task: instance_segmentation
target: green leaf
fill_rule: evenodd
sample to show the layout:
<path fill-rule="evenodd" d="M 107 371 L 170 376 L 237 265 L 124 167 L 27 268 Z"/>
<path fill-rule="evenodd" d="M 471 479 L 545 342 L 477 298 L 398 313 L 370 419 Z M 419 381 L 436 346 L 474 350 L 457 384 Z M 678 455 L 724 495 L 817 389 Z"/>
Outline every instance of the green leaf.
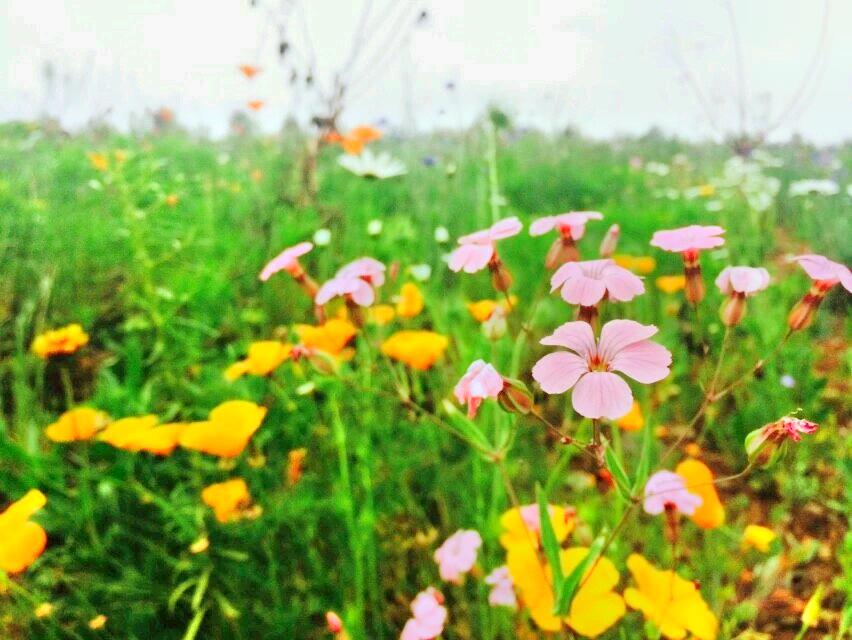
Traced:
<path fill-rule="evenodd" d="M 197 635 L 207 611 L 206 607 L 197 612 L 191 621 L 187 628 L 182 640 L 193 640 Z"/>
<path fill-rule="evenodd" d="M 600 556 L 605 545 L 606 540 L 605 536 L 601 535 L 596 538 L 591 545 L 588 553 L 578 565 L 574 569 L 562 582 L 561 589 L 556 592 L 556 602 L 554 610 L 554 615 L 561 616 L 567 615 L 571 603 L 575 593 L 579 589 L 582 580 L 586 572 Z"/>
<path fill-rule="evenodd" d="M 539 512 L 542 545 L 544 552 L 552 573 L 554 590 L 557 594 L 560 591 L 563 580 L 563 575 L 560 554 L 560 547 L 553 528 L 548 508 L 547 496 L 540 484 L 536 483 L 536 490 Z"/>
<path fill-rule="evenodd" d="M 618 491 L 622 498 L 629 501 L 631 496 L 629 478 L 625 470 L 613 448 L 607 445 L 604 450 L 604 454 L 607 467 L 613 477 Z"/>
<path fill-rule="evenodd" d="M 653 440 L 652 427 L 649 420 L 646 420 L 643 433 L 643 437 L 639 463 L 637 467 L 636 476 L 632 492 L 634 495 L 642 491 L 650 473 L 651 459 L 651 451 Z"/>

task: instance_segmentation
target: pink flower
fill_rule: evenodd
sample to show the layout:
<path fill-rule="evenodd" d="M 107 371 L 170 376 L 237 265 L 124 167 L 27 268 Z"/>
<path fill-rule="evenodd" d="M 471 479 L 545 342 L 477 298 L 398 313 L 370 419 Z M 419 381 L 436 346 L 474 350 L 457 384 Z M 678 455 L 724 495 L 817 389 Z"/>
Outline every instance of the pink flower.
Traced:
<path fill-rule="evenodd" d="M 495 244 L 497 240 L 507 238 L 518 234 L 522 228 L 521 222 L 515 217 L 511 217 L 499 221 L 487 229 L 464 236 L 458 239 L 459 247 L 451 253 L 449 260 L 449 267 L 452 271 L 457 272 L 462 270 L 467 273 L 474 273 L 486 267 L 495 255 Z"/>
<path fill-rule="evenodd" d="M 333 611 L 326 611 L 326 620 L 328 631 L 334 634 L 337 634 L 343 631 L 343 625 L 342 621 L 337 613 Z"/>
<path fill-rule="evenodd" d="M 672 357 L 668 349 L 648 339 L 659 331 L 656 326 L 646 325 L 630 320 L 613 320 L 604 325 L 597 346 L 590 324 L 580 321 L 568 322 L 557 328 L 553 334 L 542 339 L 541 344 L 565 347 L 570 350 L 551 353 L 540 359 L 533 368 L 532 375 L 545 392 L 551 394 L 563 393 L 573 387 L 572 403 L 574 410 L 586 417 L 616 419 L 622 417 L 631 409 L 633 398 L 632 392 L 626 382 L 612 371 L 618 371 L 645 385 L 659 381 L 668 375 Z"/>
<path fill-rule="evenodd" d="M 356 277 L 362 279 L 374 287 L 380 287 L 385 281 L 385 272 L 386 268 L 384 264 L 373 258 L 367 257 L 363 257 L 347 264 L 339 269 L 336 274 L 336 277 Z"/>
<path fill-rule="evenodd" d="M 497 399 L 505 384 L 503 378 L 492 365 L 480 359 L 471 364 L 464 375 L 455 386 L 454 393 L 459 403 L 468 405 L 468 417 L 474 418 L 483 400 L 487 398 Z"/>
<path fill-rule="evenodd" d="M 507 566 L 503 565 L 492 571 L 485 579 L 485 583 L 493 587 L 489 594 L 488 601 L 491 606 L 503 606 L 515 609 L 517 608 L 517 600 L 513 585 L 512 579 Z"/>
<path fill-rule="evenodd" d="M 462 575 L 470 571 L 476 562 L 477 552 L 482 545 L 482 540 L 479 533 L 474 530 L 459 530 L 447 539 L 434 553 L 434 560 L 439 566 L 439 572 L 442 579 L 449 582 L 460 583 Z"/>
<path fill-rule="evenodd" d="M 372 305 L 375 299 L 375 293 L 372 287 L 362 278 L 351 276 L 342 276 L 338 275 L 333 278 L 322 285 L 316 294 L 315 301 L 316 305 L 322 305 L 337 296 L 347 296 L 358 305 L 363 306 L 368 306 Z"/>
<path fill-rule="evenodd" d="M 726 232 L 723 228 L 715 225 L 708 226 L 696 225 L 691 225 L 686 227 L 670 230 L 659 231 L 655 232 L 650 243 L 651 245 L 668 251 L 681 253 L 713 248 L 724 245 L 725 239 L 718 236 Z"/>
<path fill-rule="evenodd" d="M 791 440 L 797 442 L 801 441 L 801 434 L 813 434 L 818 428 L 818 424 L 807 420 L 789 416 L 785 416 L 776 423 L 774 423 L 775 431 L 781 438 L 786 437 Z"/>
<path fill-rule="evenodd" d="M 824 282 L 829 283 L 831 287 L 840 282 L 847 291 L 852 292 L 852 272 L 844 265 L 833 261 L 823 256 L 814 254 L 807 254 L 792 258 L 792 261 L 798 262 L 809 277 L 818 282 Z"/>
<path fill-rule="evenodd" d="M 561 287 L 561 295 L 566 302 L 588 307 L 595 305 L 608 295 L 610 299 L 618 301 L 627 301 L 644 292 L 644 285 L 641 279 L 626 269 L 619 266 L 611 259 L 602 259 L 579 262 L 570 262 L 562 265 L 551 277 L 551 292 Z"/>
<path fill-rule="evenodd" d="M 599 212 L 593 211 L 578 211 L 543 217 L 538 219 L 530 225 L 530 236 L 539 236 L 555 229 L 562 235 L 577 240 L 581 239 L 584 235 L 586 223 L 590 220 L 598 220 L 603 219 L 603 215 Z"/>
<path fill-rule="evenodd" d="M 312 250 L 314 245 L 310 242 L 303 242 L 286 249 L 266 264 L 259 276 L 261 281 L 267 281 L 271 276 L 280 271 L 284 270 L 294 276 L 301 272 L 301 268 L 298 262 L 298 258 L 306 254 Z"/>
<path fill-rule="evenodd" d="M 770 277 L 768 271 L 764 268 L 756 268 L 744 266 L 729 266 L 724 268 L 717 278 L 715 282 L 717 286 L 723 294 L 730 295 L 737 293 L 749 296 L 766 289 L 770 282 Z"/>
<path fill-rule="evenodd" d="M 447 617 L 447 611 L 443 604 L 444 599 L 441 593 L 432 587 L 428 587 L 427 589 L 419 593 L 411 604 L 413 617 L 408 620 L 400 636 L 400 640 L 432 640 L 442 634 Z"/>
<path fill-rule="evenodd" d="M 667 507 L 673 506 L 677 511 L 690 516 L 704 503 L 701 497 L 687 490 L 685 479 L 676 473 L 664 470 L 655 473 L 648 479 L 644 492 L 645 496 L 643 505 L 646 512 L 651 515 L 658 515 L 666 511 Z"/>

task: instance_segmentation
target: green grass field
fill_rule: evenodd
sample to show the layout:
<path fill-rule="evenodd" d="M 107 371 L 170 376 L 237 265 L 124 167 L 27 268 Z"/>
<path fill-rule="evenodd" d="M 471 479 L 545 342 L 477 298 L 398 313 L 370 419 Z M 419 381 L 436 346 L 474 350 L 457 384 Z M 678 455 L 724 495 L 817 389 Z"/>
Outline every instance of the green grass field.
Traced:
<path fill-rule="evenodd" d="M 2 125 L 0 143 L 0 507 L 38 488 L 48 501 L 33 518 L 48 532 L 46 550 L 23 572 L 0 573 L 0 638 L 330 638 L 324 613 L 335 610 L 352 640 L 397 639 L 411 614 L 409 603 L 429 585 L 441 590 L 448 615 L 441 639 L 585 638 L 570 622 L 549 636 L 530 618 L 528 591 L 517 611 L 489 605 L 484 576 L 506 562 L 499 517 L 514 505 L 544 501 L 576 510 L 564 546 L 602 550 L 619 574 L 616 593 L 637 585 L 626 563 L 633 552 L 695 584 L 719 625 L 715 638 L 843 638 L 852 620 L 852 538 L 848 533 L 850 469 L 848 295 L 840 284 L 827 295 L 812 326 L 786 337 L 788 311 L 809 290 L 811 279 L 788 257 L 813 252 L 849 265 L 852 145 L 825 151 L 794 144 L 768 149 L 780 166 L 754 161 L 738 171 L 723 146 L 689 145 L 654 135 L 611 142 L 501 131 L 490 148 L 488 130 L 372 143 L 406 163 L 408 175 L 387 180 L 363 180 L 336 164 L 339 148 L 324 147 L 318 157 L 316 198 L 299 198 L 302 134 L 235 137 L 214 143 L 179 132 L 129 137 L 107 131 L 66 136 L 36 125 Z M 655 384 L 630 383 L 645 419 L 638 432 L 602 420 L 608 455 L 601 469 L 582 445 L 563 445 L 542 423 L 547 420 L 580 443 L 590 442 L 594 425 L 572 409 L 569 395 L 543 394 L 530 373 L 535 362 L 551 349 L 538 341 L 574 316 L 574 309 L 549 289 L 544 256 L 554 236 L 530 237 L 526 227 L 538 216 L 589 208 L 603 213 L 578 243 L 583 259 L 593 259 L 610 223 L 622 227 L 616 254 L 655 259 L 645 278 L 646 292 L 631 302 L 603 304 L 601 319 L 628 318 L 660 327 L 657 339 L 674 355 L 670 376 Z M 349 358 L 329 373 L 307 359 L 283 363 L 269 375 L 227 380 L 222 373 L 257 340 L 298 341 L 293 325 L 315 322 L 311 302 L 285 272 L 261 283 L 257 276 L 269 258 L 325 228 L 332 239 L 302 258 L 302 265 L 321 284 L 352 259 L 371 255 L 390 267 L 378 302 L 391 305 L 404 283 L 416 283 L 426 301 L 419 315 L 360 327 Z M 239 398 L 269 409 L 242 455 L 225 460 L 180 446 L 167 456 L 123 450 L 101 441 L 52 443 L 43 430 L 72 406 L 93 406 L 115 419 L 155 413 L 161 423 L 204 421 L 213 407 Z M 717 485 L 726 522 L 708 530 L 681 516 L 676 544 L 667 539 L 665 517 L 645 514 L 640 501 L 648 473 L 673 467 L 689 456 L 699 457 L 717 478 L 738 475 Z M 525 231 L 498 244 L 517 298 L 504 335 L 490 339 L 467 309 L 469 301 L 500 298 L 486 273 L 452 273 L 444 260 L 459 237 L 509 215 L 521 218 Z M 655 230 L 714 223 L 726 228 L 726 245 L 700 254 L 707 296 L 695 312 L 680 293 L 660 291 L 655 279 L 683 272 L 681 258 L 648 245 Z M 542 419 L 506 411 L 489 399 L 471 422 L 451 392 L 471 361 L 481 358 L 529 386 Z M 726 265 L 766 266 L 773 283 L 753 298 L 718 362 L 725 331 L 717 313 L 724 298 L 712 282 Z M 743 442 L 748 433 L 795 411 L 820 425 L 769 468 L 749 467 Z M 400 329 L 429 329 L 450 339 L 445 354 L 424 372 L 383 356 L 380 343 Z M 474 570 L 459 585 L 441 580 L 432 553 L 458 529 L 476 529 L 483 539 Z M 200 497 L 204 486 L 243 477 L 257 509 L 232 522 L 219 522 Z M 75 354 L 41 359 L 30 348 L 36 335 L 78 322 L 91 340 Z M 600 638 L 660 637 L 660 627 L 631 605 Z M 840 194 L 791 197 L 787 188 L 795 179 L 838 178 Z M 743 548 L 743 531 L 752 524 L 770 528 L 777 536 L 766 552 Z M 544 527 L 539 558 L 551 575 L 559 544 Z M 802 626 L 802 609 L 820 587 L 822 610 L 810 629 Z M 301 477 L 293 478 L 291 451 L 306 449 Z M 716 391 L 735 382 L 729 394 L 706 401 L 716 371 Z M 649 171 L 651 161 L 666 164 L 666 176 Z M 449 230 L 449 242 L 436 241 L 437 227 Z M 96 168 L 91 153 L 103 154 L 107 167 Z"/>

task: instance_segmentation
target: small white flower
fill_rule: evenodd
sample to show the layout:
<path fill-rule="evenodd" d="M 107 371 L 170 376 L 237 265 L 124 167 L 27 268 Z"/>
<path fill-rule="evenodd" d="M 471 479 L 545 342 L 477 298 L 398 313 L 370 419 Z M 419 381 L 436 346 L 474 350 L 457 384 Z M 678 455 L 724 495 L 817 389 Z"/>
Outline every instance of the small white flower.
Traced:
<path fill-rule="evenodd" d="M 712 212 L 717 212 L 723 210 L 723 203 L 719 200 L 711 200 L 706 203 L 705 207 L 707 211 Z"/>
<path fill-rule="evenodd" d="M 645 164 L 645 171 L 654 175 L 665 176 L 669 174 L 670 170 L 669 166 L 663 163 L 658 162 L 654 161 L 650 161 Z"/>
<path fill-rule="evenodd" d="M 795 181 L 790 184 L 788 193 L 792 197 L 797 197 L 809 195 L 817 195 L 832 196 L 838 194 L 840 189 L 838 185 L 835 181 L 826 179 L 807 179 L 803 180 Z"/>
<path fill-rule="evenodd" d="M 320 246 L 325 246 L 329 244 L 331 240 L 331 231 L 326 228 L 321 228 L 316 231 L 313 236 L 313 241 L 315 245 Z"/>
<path fill-rule="evenodd" d="M 368 223 L 367 227 L 367 231 L 368 235 L 373 236 L 377 236 L 381 234 L 383 227 L 383 222 L 379 219 L 373 219 Z"/>
<path fill-rule="evenodd" d="M 382 180 L 405 175 L 408 171 L 403 163 L 395 159 L 386 152 L 375 155 L 368 149 L 358 156 L 343 153 L 338 159 L 338 164 L 355 175 L 368 179 Z"/>
<path fill-rule="evenodd" d="M 432 269 L 430 265 L 426 263 L 422 264 L 411 265 L 408 269 L 408 271 L 415 280 L 422 282 L 427 281 L 431 276 Z"/>
<path fill-rule="evenodd" d="M 442 244 L 449 241 L 449 232 L 444 226 L 440 226 L 435 229 L 434 234 L 435 241 Z"/>
<path fill-rule="evenodd" d="M 781 376 L 780 381 L 781 386 L 789 389 L 794 387 L 796 383 L 795 379 L 789 374 L 785 374 Z"/>

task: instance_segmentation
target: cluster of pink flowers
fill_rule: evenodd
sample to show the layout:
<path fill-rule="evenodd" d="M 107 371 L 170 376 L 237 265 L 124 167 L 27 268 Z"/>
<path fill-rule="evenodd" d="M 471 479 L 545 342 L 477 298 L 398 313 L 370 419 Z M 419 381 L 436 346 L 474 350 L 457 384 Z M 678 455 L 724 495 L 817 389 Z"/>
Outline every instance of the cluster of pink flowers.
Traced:
<path fill-rule="evenodd" d="M 434 553 L 434 559 L 439 567 L 439 574 L 443 580 L 457 584 L 461 582 L 462 576 L 470 571 L 476 563 L 477 553 L 482 544 L 482 538 L 476 530 L 460 530 L 447 539 Z"/>
<path fill-rule="evenodd" d="M 407 621 L 401 633 L 400 640 L 433 640 L 442 634 L 448 615 L 447 610 L 444 604 L 444 596 L 431 586 L 417 595 L 411 604 L 412 617 Z"/>

